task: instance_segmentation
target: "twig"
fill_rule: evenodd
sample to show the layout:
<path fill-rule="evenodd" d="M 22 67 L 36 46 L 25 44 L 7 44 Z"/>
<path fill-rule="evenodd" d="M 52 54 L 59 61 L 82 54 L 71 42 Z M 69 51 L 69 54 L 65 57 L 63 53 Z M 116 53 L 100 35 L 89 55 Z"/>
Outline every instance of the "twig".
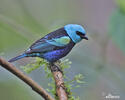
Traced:
<path fill-rule="evenodd" d="M 53 64 L 49 66 L 51 67 L 50 68 L 54 78 L 56 86 L 56 93 L 59 100 L 68 100 L 68 97 L 66 91 L 65 84 L 64 86 L 63 74 L 59 67 L 57 65 Z"/>
<path fill-rule="evenodd" d="M 6 61 L 2 58 L 0 56 L 0 64 L 3 68 L 7 69 L 7 70 L 15 75 L 20 79 L 30 86 L 34 91 L 40 95 L 46 100 L 54 100 L 44 89 L 29 77 L 25 75 L 13 65 L 10 63 Z M 60 99 L 63 100 L 65 99 Z"/>

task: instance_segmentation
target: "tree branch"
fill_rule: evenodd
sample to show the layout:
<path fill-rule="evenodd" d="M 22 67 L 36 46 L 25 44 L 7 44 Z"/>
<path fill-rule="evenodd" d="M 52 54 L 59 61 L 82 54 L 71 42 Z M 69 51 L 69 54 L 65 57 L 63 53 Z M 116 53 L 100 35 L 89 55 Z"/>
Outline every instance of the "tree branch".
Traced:
<path fill-rule="evenodd" d="M 63 75 L 62 71 L 60 69 L 57 65 L 53 64 L 49 66 L 51 67 L 50 68 L 54 78 L 56 86 L 56 92 L 57 96 L 59 99 L 60 100 L 68 100 L 68 96 L 66 92 L 66 88 L 64 84 Z"/>
<path fill-rule="evenodd" d="M 27 84 L 28 85 L 37 93 L 42 96 L 45 100 L 54 100 L 42 87 L 35 82 L 29 77 L 25 75 L 13 65 L 10 63 L 6 61 L 2 58 L 0 56 L 0 65 L 7 70 L 12 73 Z M 62 100 L 68 100 L 66 99 L 59 99 Z"/>

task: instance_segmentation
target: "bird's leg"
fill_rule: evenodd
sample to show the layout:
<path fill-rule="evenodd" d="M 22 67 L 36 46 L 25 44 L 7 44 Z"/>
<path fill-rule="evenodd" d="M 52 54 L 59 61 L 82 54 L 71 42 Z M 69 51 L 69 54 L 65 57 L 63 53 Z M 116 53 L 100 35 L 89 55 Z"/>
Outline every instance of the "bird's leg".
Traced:
<path fill-rule="evenodd" d="M 61 62 L 61 60 L 56 60 L 58 61 L 56 62 L 60 64 Z"/>
<path fill-rule="evenodd" d="M 49 67 L 53 73 L 54 72 L 59 71 L 63 74 L 63 72 L 60 67 L 56 64 L 54 63 L 50 63 Z M 60 60 L 59 63 L 61 62 Z"/>
<path fill-rule="evenodd" d="M 55 63 L 57 63 L 57 66 L 60 72 L 64 75 L 62 69 L 60 65 L 61 64 L 61 60 L 59 60 Z"/>
<path fill-rule="evenodd" d="M 49 68 L 50 66 L 51 71 L 54 72 L 59 71 L 58 66 L 57 67 L 54 63 L 50 63 Z"/>

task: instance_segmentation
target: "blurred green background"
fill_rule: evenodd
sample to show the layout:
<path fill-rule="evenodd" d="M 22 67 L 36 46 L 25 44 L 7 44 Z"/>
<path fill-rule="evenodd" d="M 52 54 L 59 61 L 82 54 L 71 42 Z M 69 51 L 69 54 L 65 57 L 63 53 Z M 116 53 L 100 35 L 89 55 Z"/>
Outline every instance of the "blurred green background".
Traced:
<path fill-rule="evenodd" d="M 80 100 L 106 100 L 106 96 L 110 94 L 114 96 L 120 96 L 119 100 L 125 100 L 125 36 L 125 1 L 123 0 L 63 0 L 0 0 L 0 55 L 7 59 L 7 60 L 21 53 L 25 50 L 36 40 L 40 38 L 46 34 L 67 24 L 72 23 L 80 24 L 84 26 L 87 31 L 87 34 L 89 38 L 89 41 L 83 41 L 78 44 L 66 58 L 69 58 L 72 62 L 72 66 L 69 70 L 67 76 L 71 77 L 76 74 L 81 73 L 84 75 L 84 79 L 85 83 L 79 88 L 73 90 L 76 96 L 80 96 Z M 41 97 L 31 90 L 31 88 L 24 83 L 9 72 L 4 69 L 0 67 L 0 100 L 42 100 Z M 45 78 L 45 74 L 43 68 L 39 68 L 28 75 L 34 80 L 45 88 L 47 88 L 47 84 L 49 81 Z M 30 58 L 26 58 L 13 63 L 18 67 L 27 63 L 32 59 Z"/>

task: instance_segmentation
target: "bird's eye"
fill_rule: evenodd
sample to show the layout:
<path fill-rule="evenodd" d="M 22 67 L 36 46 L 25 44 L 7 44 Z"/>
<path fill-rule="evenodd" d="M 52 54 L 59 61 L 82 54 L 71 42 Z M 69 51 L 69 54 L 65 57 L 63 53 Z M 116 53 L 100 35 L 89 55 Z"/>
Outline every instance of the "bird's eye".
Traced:
<path fill-rule="evenodd" d="M 88 40 L 88 39 L 84 33 L 77 31 L 76 34 L 79 35 L 81 39 L 85 39 Z"/>
<path fill-rule="evenodd" d="M 80 36 L 84 36 L 86 35 L 81 32 L 77 31 L 76 30 L 76 34 Z"/>

